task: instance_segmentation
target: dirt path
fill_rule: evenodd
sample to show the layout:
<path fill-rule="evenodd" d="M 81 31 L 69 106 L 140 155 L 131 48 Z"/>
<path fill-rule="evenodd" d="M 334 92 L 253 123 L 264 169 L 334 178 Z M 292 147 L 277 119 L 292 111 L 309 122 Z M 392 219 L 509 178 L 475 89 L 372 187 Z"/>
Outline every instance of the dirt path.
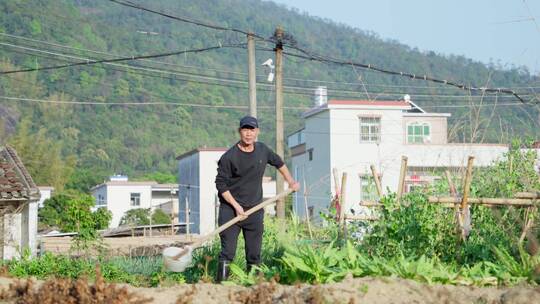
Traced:
<path fill-rule="evenodd" d="M 118 285 L 127 287 L 129 291 L 148 298 L 152 298 L 154 303 L 162 304 L 175 303 L 299 303 L 377 303 L 385 304 L 400 303 L 469 303 L 540 304 L 540 286 L 522 286 L 507 288 L 483 288 L 460 286 L 438 285 L 429 285 L 418 283 L 414 281 L 392 278 L 362 278 L 354 279 L 350 278 L 338 283 L 319 285 L 306 285 L 288 286 L 270 283 L 263 283 L 249 288 L 233 285 L 228 286 L 213 284 L 187 284 L 164 288 L 138 288 L 122 284 Z M 0 288 L 6 288 L 15 280 L 10 278 L 0 278 Z"/>

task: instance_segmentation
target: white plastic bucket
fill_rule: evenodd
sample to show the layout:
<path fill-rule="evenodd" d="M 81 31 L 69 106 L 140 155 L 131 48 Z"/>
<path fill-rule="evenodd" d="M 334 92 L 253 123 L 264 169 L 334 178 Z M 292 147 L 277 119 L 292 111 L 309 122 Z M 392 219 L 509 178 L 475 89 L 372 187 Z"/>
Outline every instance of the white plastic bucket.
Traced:
<path fill-rule="evenodd" d="M 192 248 L 189 246 L 187 246 L 188 252 L 178 259 L 173 259 L 174 255 L 175 256 L 184 250 L 184 248 L 174 247 L 168 247 L 164 249 L 162 253 L 163 257 L 163 262 L 166 270 L 174 272 L 183 272 L 186 268 L 190 266 L 192 262 Z"/>

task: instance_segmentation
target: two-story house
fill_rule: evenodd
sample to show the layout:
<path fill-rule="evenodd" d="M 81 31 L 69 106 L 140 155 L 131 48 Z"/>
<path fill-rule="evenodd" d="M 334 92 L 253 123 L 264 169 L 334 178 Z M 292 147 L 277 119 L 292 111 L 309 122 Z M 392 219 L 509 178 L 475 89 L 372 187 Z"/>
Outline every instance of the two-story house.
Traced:
<path fill-rule="evenodd" d="M 127 176 L 120 175 L 110 176 L 110 180 L 103 183 L 92 188 L 91 192 L 96 201 L 95 208 L 107 208 L 112 214 L 112 219 L 109 228 L 115 228 L 119 226 L 121 219 L 128 210 L 142 208 L 154 210 L 161 209 L 173 218 L 174 223 L 178 223 L 178 199 L 177 194 L 178 188 L 178 184 L 159 184 L 154 181 L 129 181 Z"/>
<path fill-rule="evenodd" d="M 397 190 L 402 155 L 408 157 L 408 171 L 406 177 L 406 191 L 413 187 L 432 182 L 437 176 L 434 171 L 446 169 L 452 170 L 465 167 L 469 155 L 475 156 L 474 166 L 486 166 L 502 156 L 508 149 L 507 145 L 452 143 L 448 142 L 447 120 L 450 114 L 446 113 L 428 113 L 410 101 L 406 95 L 404 100 L 396 101 L 342 100 L 324 100 L 303 114 L 305 127 L 288 136 L 288 143 L 292 156 L 292 170 L 295 178 L 300 182 L 302 189 L 295 194 L 294 207 L 300 217 L 305 217 L 303 182 L 307 189 L 308 213 L 313 217 L 329 207 L 331 198 L 335 193 L 332 171 L 335 167 L 340 174 L 347 172 L 346 198 L 345 207 L 346 212 L 361 211 L 359 201 L 376 199 L 376 194 L 369 165 L 375 165 L 379 173 L 383 189 L 393 191 Z"/>

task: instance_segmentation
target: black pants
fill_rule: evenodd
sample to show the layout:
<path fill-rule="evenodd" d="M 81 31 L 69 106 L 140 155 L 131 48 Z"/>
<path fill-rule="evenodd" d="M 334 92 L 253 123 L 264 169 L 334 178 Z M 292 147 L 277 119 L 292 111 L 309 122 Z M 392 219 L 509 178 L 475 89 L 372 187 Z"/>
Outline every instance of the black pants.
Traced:
<path fill-rule="evenodd" d="M 264 208 L 254 213 L 244 220 L 230 227 L 221 233 L 220 232 L 221 250 L 219 257 L 219 261 L 232 262 L 236 252 L 239 232 L 242 231 L 245 242 L 245 252 L 247 264 L 256 265 L 261 263 L 261 253 L 262 239 L 264 227 Z M 236 216 L 236 214 L 232 206 L 227 203 L 221 203 L 219 208 L 218 225 L 222 225 Z M 244 208 L 245 212 L 250 208 Z"/>

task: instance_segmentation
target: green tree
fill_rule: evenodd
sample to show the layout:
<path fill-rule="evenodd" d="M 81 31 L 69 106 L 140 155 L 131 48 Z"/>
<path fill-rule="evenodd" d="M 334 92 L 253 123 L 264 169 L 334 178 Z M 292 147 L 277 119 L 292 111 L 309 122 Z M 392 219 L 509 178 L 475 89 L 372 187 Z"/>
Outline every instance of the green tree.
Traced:
<path fill-rule="evenodd" d="M 176 183 L 176 176 L 172 174 L 168 173 L 159 172 L 155 172 L 153 173 L 147 174 L 140 177 L 141 178 L 136 178 L 136 180 L 145 181 L 155 181 L 162 184 L 168 184 L 166 183 L 172 184 Z"/>
<path fill-rule="evenodd" d="M 149 225 L 150 223 L 149 214 L 150 216 L 150 209 L 142 208 L 137 208 L 135 209 L 131 209 L 125 212 L 123 216 L 120 221 L 121 226 L 125 225 L 136 226 L 145 225 Z"/>
<path fill-rule="evenodd" d="M 152 215 L 152 224 L 156 225 L 163 224 L 169 224 L 171 223 L 171 219 L 163 210 L 159 209 L 155 209 Z"/>
<path fill-rule="evenodd" d="M 109 224 L 112 217 L 112 213 L 104 208 L 100 208 L 93 213 L 91 209 L 95 206 L 95 201 L 93 196 L 74 191 L 66 191 L 57 194 L 44 202 L 44 207 L 39 210 L 38 214 L 40 222 L 47 225 L 60 228 L 62 232 L 78 232 L 74 239 L 76 248 L 81 249 L 87 248 L 95 241 L 99 238 L 98 230 L 106 228 Z"/>
<path fill-rule="evenodd" d="M 46 129 L 42 128 L 34 133 L 31 129 L 31 123 L 29 119 L 26 119 L 21 122 L 15 135 L 8 141 L 16 150 L 34 180 L 37 184 L 54 186 L 57 191 L 62 191 L 74 168 L 76 161 L 74 156 L 63 157 L 61 153 L 62 148 L 61 143 L 53 141 L 47 134 Z"/>

